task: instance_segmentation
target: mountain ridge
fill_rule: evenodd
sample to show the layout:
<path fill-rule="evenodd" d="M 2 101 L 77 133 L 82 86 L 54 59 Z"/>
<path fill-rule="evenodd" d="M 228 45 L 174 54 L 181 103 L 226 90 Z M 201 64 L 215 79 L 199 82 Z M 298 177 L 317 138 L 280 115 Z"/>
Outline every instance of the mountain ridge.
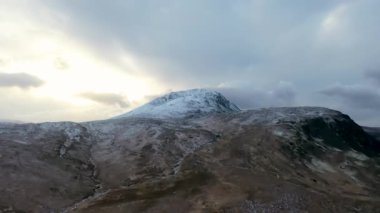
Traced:
<path fill-rule="evenodd" d="M 111 119 L 79 123 L 69 122 L 60 122 L 33 124 L 14 124 L 0 123 L 0 184 L 6 186 L 0 194 L 0 210 L 12 209 L 22 212 L 171 212 L 252 212 L 256 211 L 275 212 L 352 212 L 358 209 L 362 212 L 376 212 L 380 207 L 380 179 L 380 143 L 370 136 L 348 116 L 338 111 L 319 107 L 287 107 L 240 110 L 230 107 L 220 109 L 213 104 L 218 103 L 218 93 L 200 97 L 201 105 L 195 104 L 185 110 L 186 116 L 138 116 L 128 116 L 121 119 Z M 192 106 L 203 106 L 204 97 L 214 97 L 211 105 L 213 110 L 200 112 Z M 152 104 L 164 106 L 179 98 L 175 95 L 167 95 Z M 193 103 L 194 97 L 185 100 L 179 103 Z M 221 103 L 227 103 L 223 98 Z"/>

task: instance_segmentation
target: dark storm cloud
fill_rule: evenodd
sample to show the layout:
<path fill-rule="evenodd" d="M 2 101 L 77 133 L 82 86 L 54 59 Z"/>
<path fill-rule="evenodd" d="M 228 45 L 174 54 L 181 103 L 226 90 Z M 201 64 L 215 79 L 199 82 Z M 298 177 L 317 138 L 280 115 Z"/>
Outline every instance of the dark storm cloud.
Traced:
<path fill-rule="evenodd" d="M 344 103 L 349 105 L 349 106 L 358 108 L 359 110 L 363 108 L 376 110 L 380 112 L 380 92 L 374 88 L 370 88 L 358 86 L 350 86 L 336 85 L 329 88 L 322 90 L 321 93 L 327 96 L 338 98 L 344 102 Z"/>
<path fill-rule="evenodd" d="M 37 87 L 41 86 L 44 82 L 42 80 L 35 76 L 25 73 L 0 73 L 0 87 L 18 87 L 23 89 L 27 89 L 33 87 Z"/>
<path fill-rule="evenodd" d="M 348 114 L 357 122 L 362 125 L 375 126 L 379 126 L 380 103 L 380 89 L 377 87 L 371 86 L 371 84 L 367 84 L 363 83 L 363 85 L 359 84 L 353 85 L 346 85 L 336 84 L 324 89 L 320 93 L 328 98 L 320 101 L 323 102 L 327 102 L 336 109 Z"/>
<path fill-rule="evenodd" d="M 98 93 L 86 92 L 88 93 L 84 93 L 80 94 L 81 97 L 100 103 L 110 105 L 117 105 L 123 108 L 127 108 L 129 105 L 130 104 L 126 101 L 125 100 L 123 96 L 115 94 L 109 93 Z"/>

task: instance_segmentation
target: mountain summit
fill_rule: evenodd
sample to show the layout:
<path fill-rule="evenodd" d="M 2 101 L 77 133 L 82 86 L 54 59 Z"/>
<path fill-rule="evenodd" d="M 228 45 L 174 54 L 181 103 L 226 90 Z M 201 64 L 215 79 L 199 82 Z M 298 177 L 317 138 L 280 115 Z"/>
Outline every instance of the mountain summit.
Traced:
<path fill-rule="evenodd" d="M 85 213 L 110 212 L 292 212 L 380 212 L 380 142 L 368 134 L 348 116 L 338 111 L 317 107 L 288 107 L 241 110 L 219 93 L 202 89 L 169 93 L 145 105 L 119 117 L 127 119 L 111 119 L 78 123 L 71 122 L 10 124 L 0 122 L 0 184 L 3 188 L 0 194 L 0 212 L 78 212 Z M 375 136 L 380 129 L 366 128 Z"/>
<path fill-rule="evenodd" d="M 135 117 L 164 118 L 182 118 L 191 115 L 203 113 L 215 113 L 236 112 L 241 110 L 235 105 L 228 100 L 221 94 L 217 92 L 204 89 L 192 89 L 190 90 L 175 92 L 170 93 L 155 99 L 152 101 L 138 108 L 129 112 L 116 117 L 114 118 Z"/>

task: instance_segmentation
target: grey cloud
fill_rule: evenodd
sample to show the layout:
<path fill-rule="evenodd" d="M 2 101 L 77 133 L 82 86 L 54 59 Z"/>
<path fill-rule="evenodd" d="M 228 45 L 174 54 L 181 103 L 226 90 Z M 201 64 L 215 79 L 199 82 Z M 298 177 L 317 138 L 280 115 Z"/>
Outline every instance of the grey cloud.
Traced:
<path fill-rule="evenodd" d="M 97 0 L 68 1 L 54 0 L 42 3 L 65 19 L 59 28 L 88 48 L 101 59 L 124 67 L 123 56 L 130 55 L 143 65 L 142 73 L 171 88 L 215 87 L 222 82 L 244 81 L 249 86 L 241 85 L 222 89 L 225 93 L 245 107 L 279 106 L 296 104 L 342 107 L 352 105 L 350 113 L 360 110 L 354 100 L 361 100 L 366 104 L 360 104 L 372 109 L 377 105 L 376 101 L 366 100 L 377 95 L 351 88 L 337 88 L 324 91 L 325 97 L 337 98 L 341 101 L 317 101 L 321 93 L 314 92 L 335 82 L 352 83 L 363 79 L 362 71 L 379 66 L 380 44 L 377 40 L 380 36 L 380 17 L 377 12 L 380 5 L 378 0 L 347 1 L 335 0 L 306 1 L 296 0 L 291 3 L 280 0 L 260 0 L 242 1 L 216 0 L 204 1 L 200 0 L 188 1 L 167 0 L 159 1 L 123 0 L 105 1 Z M 281 80 L 292 82 L 297 86 L 297 90 L 286 88 L 279 89 L 267 87 Z M 378 78 L 375 73 L 367 75 L 376 82 Z M 125 67 L 126 73 L 131 71 Z"/>
<path fill-rule="evenodd" d="M 111 3 L 97 0 L 69 1 L 56 1 L 47 2 L 51 7 L 70 18 L 65 26 L 66 30 L 80 38 L 100 54 L 102 58 L 110 60 L 114 63 L 119 63 L 124 51 L 132 55 L 144 64 L 149 65 L 143 72 L 165 83 L 175 83 L 185 87 L 203 87 L 207 85 L 215 85 L 233 79 L 247 80 L 256 85 L 265 82 L 269 83 L 281 80 L 291 81 L 299 85 L 306 84 L 308 88 L 302 89 L 302 93 L 322 88 L 320 82 L 336 82 L 343 74 L 348 81 L 357 79 L 361 70 L 380 65 L 376 57 L 380 54 L 380 46 L 377 41 L 380 36 L 380 31 L 377 8 L 380 6 L 380 2 L 376 0 L 353 1 L 323 0 L 317 2 L 297 0 L 291 4 L 278 0 L 262 0 L 242 1 L 214 0 L 205 2 L 200 0 L 190 1 L 166 0 L 162 1 L 116 0 Z M 329 17 L 334 29 L 330 33 L 323 32 L 324 21 Z"/>
<path fill-rule="evenodd" d="M 168 79 L 190 85 L 198 82 L 203 84 L 218 83 L 229 78 L 250 78 L 254 81 L 254 76 L 268 72 L 272 73 L 295 72 L 293 68 L 271 67 L 277 63 L 284 63 L 282 57 L 289 57 L 289 51 L 296 55 L 291 59 L 300 65 L 297 56 L 307 56 L 315 59 L 314 55 L 309 53 L 309 47 L 313 45 L 315 34 L 319 27 L 320 15 L 340 4 L 336 1 L 323 0 L 315 3 L 298 0 L 291 4 L 286 4 L 280 1 L 271 0 L 267 1 L 202 1 L 198 0 L 189 2 L 164 0 L 165 1 L 126 1 L 116 0 L 111 3 L 102 1 L 55 1 L 54 7 L 71 17 L 72 32 L 78 34 L 85 40 L 98 48 L 101 53 L 106 57 L 117 59 L 120 52 L 114 52 L 116 48 L 111 45 L 114 41 L 120 49 L 125 49 L 146 63 L 152 64 L 155 69 L 150 74 L 164 81 Z M 271 75 L 270 77 L 282 79 L 284 77 Z M 315 29 L 309 29 L 311 25 Z"/>
<path fill-rule="evenodd" d="M 380 87 L 380 71 L 370 70 L 372 71 L 367 71 L 366 73 L 366 77 L 378 84 Z"/>
<path fill-rule="evenodd" d="M 349 86 L 339 85 L 335 85 L 321 91 L 321 93 L 327 96 L 338 98 L 344 102 L 344 104 L 347 104 L 352 107 L 358 108 L 359 111 L 363 108 L 375 110 L 380 112 L 380 92 L 374 88 L 369 88 L 361 86 Z"/>
<path fill-rule="evenodd" d="M 80 94 L 81 97 L 100 103 L 110 105 L 117 105 L 123 108 L 127 108 L 129 105 L 130 104 L 126 101 L 125 100 L 123 96 L 117 94 L 107 93 L 98 93 L 86 92 L 88 93 L 84 93 Z"/>
<path fill-rule="evenodd" d="M 352 85 L 348 85 L 336 84 L 328 87 L 319 92 L 326 98 L 318 100 L 322 103 L 327 104 L 335 109 L 339 110 L 345 113 L 350 115 L 355 121 L 362 125 L 373 126 L 379 126 L 380 102 L 380 89 L 372 86 L 369 84 L 365 85 L 363 82 L 363 85 L 358 84 Z"/>
<path fill-rule="evenodd" d="M 33 87 L 37 87 L 41 86 L 44 82 L 42 80 L 35 76 L 25 73 L 0 73 L 0 87 L 18 87 L 23 89 L 27 89 Z"/>
<path fill-rule="evenodd" d="M 224 87 L 214 89 L 220 92 L 224 95 L 231 101 L 236 104 L 243 109 L 248 109 L 266 107 L 273 107 L 294 106 L 296 102 L 296 98 L 297 94 L 292 84 L 283 82 L 281 82 L 272 90 L 262 90 L 254 88 L 242 88 Z"/>
<path fill-rule="evenodd" d="M 300 93 L 305 96 L 307 92 L 321 89 L 321 82 L 326 84 L 338 81 L 343 74 L 348 81 L 356 79 L 361 74 L 357 71 L 380 65 L 376 56 L 380 55 L 380 46 L 377 41 L 380 36 L 380 31 L 377 8 L 380 6 L 380 2 L 376 0 L 353 1 L 323 0 L 317 2 L 297 0 L 291 4 L 276 0 L 230 1 L 226 0 L 196 1 L 182 1 L 168 0 L 158 1 L 116 0 L 111 3 L 97 0 L 67 1 L 52 0 L 47 3 L 52 8 L 63 14 L 68 18 L 64 29 L 90 46 L 100 54 L 102 58 L 119 64 L 123 63 L 121 59 L 125 51 L 136 58 L 147 68 L 139 70 L 165 84 L 174 83 L 183 87 L 202 87 L 238 79 L 248 80 L 259 87 L 262 82 L 270 83 L 282 80 L 291 81 L 298 85 L 305 84 Z M 322 33 L 323 23 L 329 16 L 336 28 L 326 36 Z M 341 13 L 335 14 L 340 8 L 344 8 Z"/>

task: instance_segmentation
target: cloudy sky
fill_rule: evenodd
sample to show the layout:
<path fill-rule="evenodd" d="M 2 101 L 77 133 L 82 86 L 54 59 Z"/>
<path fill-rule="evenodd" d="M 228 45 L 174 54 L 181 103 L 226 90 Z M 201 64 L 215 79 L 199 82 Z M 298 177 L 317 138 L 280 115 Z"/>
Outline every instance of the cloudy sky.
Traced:
<path fill-rule="evenodd" d="M 320 0 L 316 1 L 294 0 L 290 2 L 281 0 L 193 0 L 189 1 L 175 0 L 80 0 L 0 0 L 0 119 L 38 122 L 67 120 L 80 121 L 107 118 L 128 111 L 158 95 L 171 91 L 203 87 L 220 91 L 242 108 L 308 105 L 329 107 L 340 110 L 349 115 L 361 125 L 380 126 L 380 18 L 379 14 L 380 0 Z"/>

